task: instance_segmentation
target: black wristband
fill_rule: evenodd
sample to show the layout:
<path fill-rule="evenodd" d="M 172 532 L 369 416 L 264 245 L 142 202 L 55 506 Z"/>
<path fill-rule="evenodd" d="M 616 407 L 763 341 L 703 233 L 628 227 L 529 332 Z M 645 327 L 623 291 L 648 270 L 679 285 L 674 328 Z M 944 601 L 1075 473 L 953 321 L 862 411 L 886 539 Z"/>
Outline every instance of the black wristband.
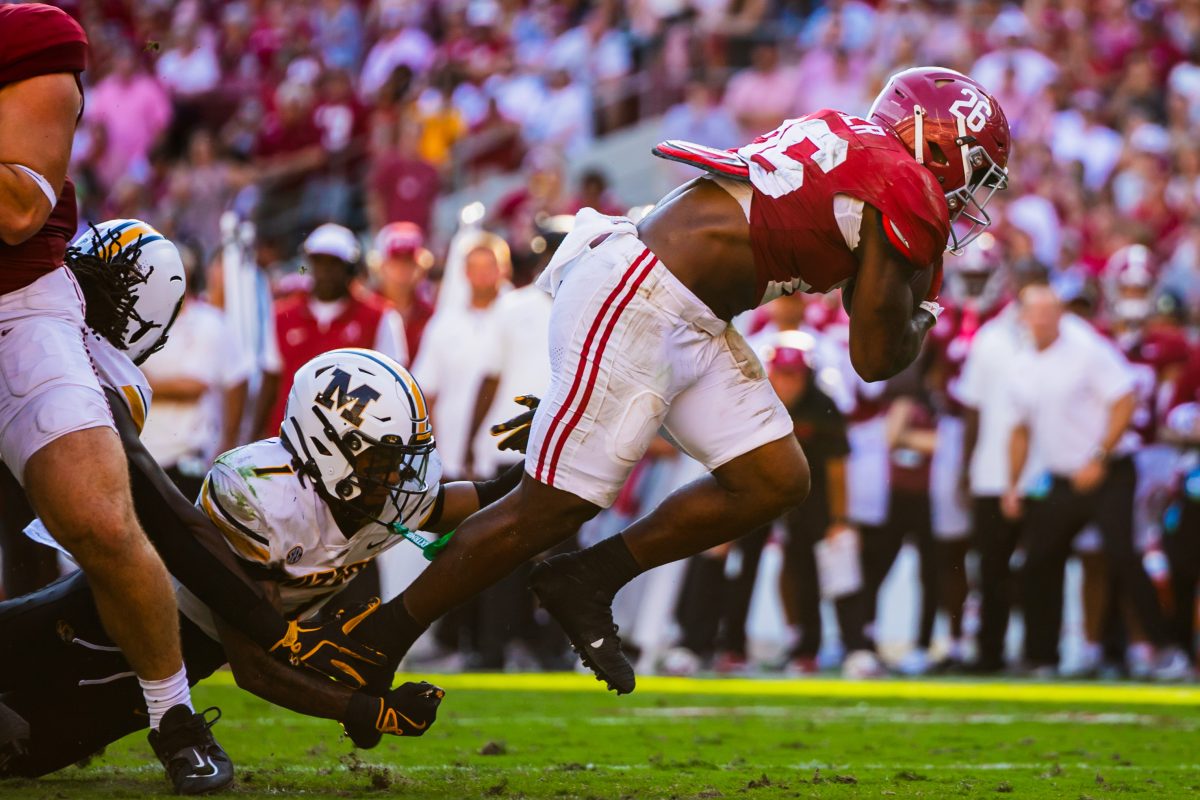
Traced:
<path fill-rule="evenodd" d="M 488 481 L 481 481 L 473 482 L 477 495 L 480 507 L 485 507 L 497 501 L 518 485 L 524 472 L 524 462 L 523 460 L 512 465 L 496 478 Z"/>

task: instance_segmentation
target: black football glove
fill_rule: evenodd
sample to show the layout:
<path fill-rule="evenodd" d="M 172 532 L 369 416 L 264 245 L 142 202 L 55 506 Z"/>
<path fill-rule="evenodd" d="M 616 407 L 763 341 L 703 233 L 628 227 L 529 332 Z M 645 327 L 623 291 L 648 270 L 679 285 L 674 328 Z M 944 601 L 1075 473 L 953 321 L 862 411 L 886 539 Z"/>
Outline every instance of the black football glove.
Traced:
<path fill-rule="evenodd" d="M 341 610 L 330 616 L 320 616 L 307 620 L 294 620 L 290 622 L 287 634 L 269 650 L 272 655 L 297 667 L 306 667 L 354 689 L 360 688 L 373 680 L 378 681 L 381 673 L 386 670 L 389 660 L 384 653 L 350 636 L 353 630 L 380 607 L 380 598 L 373 598 L 367 602 L 351 608 Z"/>
<path fill-rule="evenodd" d="M 495 437 L 502 437 L 497 442 L 497 449 L 502 450 L 512 450 L 524 453 L 527 447 L 531 425 L 540 401 L 537 397 L 530 395 L 523 395 L 514 398 L 514 402 L 530 409 L 504 422 L 492 426 L 490 430 L 491 435 Z"/>
<path fill-rule="evenodd" d="M 442 689 L 427 682 L 407 682 L 381 697 L 358 691 L 353 694 L 347 708 L 346 718 L 341 724 L 357 748 L 370 749 L 377 745 L 384 734 L 399 736 L 422 736 L 435 721 L 438 707 L 444 696 Z"/>

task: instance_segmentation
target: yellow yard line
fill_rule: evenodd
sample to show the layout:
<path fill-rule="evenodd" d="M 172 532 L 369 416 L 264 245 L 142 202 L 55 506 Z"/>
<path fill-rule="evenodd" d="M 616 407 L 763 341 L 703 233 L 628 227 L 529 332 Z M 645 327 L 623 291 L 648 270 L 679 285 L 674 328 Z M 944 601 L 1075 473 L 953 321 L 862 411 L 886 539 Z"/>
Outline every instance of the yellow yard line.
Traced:
<path fill-rule="evenodd" d="M 854 681 L 835 679 L 706 679 L 645 676 L 638 678 L 638 694 L 663 694 L 768 698 L 783 697 L 836 699 L 886 699 L 1135 705 L 1200 706 L 1200 687 L 1130 684 L 1032 682 L 904 680 Z M 603 692 L 602 687 L 591 677 L 573 673 L 487 674 L 400 675 L 401 679 L 428 679 L 449 691 L 462 690 L 522 692 Z M 227 671 L 220 671 L 205 682 L 233 686 L 232 675 Z"/>

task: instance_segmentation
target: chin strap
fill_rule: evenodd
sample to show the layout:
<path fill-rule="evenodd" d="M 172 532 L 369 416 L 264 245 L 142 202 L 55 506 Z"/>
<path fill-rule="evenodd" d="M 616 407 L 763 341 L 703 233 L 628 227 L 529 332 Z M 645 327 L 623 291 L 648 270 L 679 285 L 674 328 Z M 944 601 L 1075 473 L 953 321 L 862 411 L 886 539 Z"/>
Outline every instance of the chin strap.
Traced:
<path fill-rule="evenodd" d="M 387 526 L 393 534 L 401 536 L 419 548 L 426 560 L 433 561 L 436 557 L 448 544 L 455 531 L 451 531 L 435 539 L 429 539 L 416 532 L 412 531 L 399 522 L 393 522 Z"/>

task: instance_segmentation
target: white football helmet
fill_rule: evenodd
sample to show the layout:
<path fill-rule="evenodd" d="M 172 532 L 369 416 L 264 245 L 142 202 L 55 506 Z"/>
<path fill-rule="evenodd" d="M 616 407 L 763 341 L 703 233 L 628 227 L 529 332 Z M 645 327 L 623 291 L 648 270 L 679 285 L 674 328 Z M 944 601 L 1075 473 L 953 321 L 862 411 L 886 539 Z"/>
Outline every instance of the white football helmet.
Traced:
<path fill-rule="evenodd" d="M 985 232 L 958 253 L 949 253 L 944 260 L 945 285 L 944 292 L 950 301 L 963 307 L 972 306 L 978 313 L 987 313 L 1000 304 L 1008 291 L 1008 271 L 1001 245 L 991 234 Z"/>
<path fill-rule="evenodd" d="M 162 347 L 183 303 L 186 286 L 186 274 L 180 255 L 174 244 L 146 222 L 134 219 L 118 219 L 101 223 L 77 238 L 70 247 L 65 260 L 81 284 L 88 307 L 87 323 L 139 364 Z"/>
<path fill-rule="evenodd" d="M 424 395 L 410 373 L 396 362 L 373 350 L 349 348 L 328 351 L 298 369 L 287 402 L 280 433 L 283 443 L 300 463 L 300 473 L 312 480 L 324 498 L 350 503 L 363 517 L 394 529 L 423 495 L 438 483 L 442 472 Z"/>
<path fill-rule="evenodd" d="M 1131 244 L 1116 250 L 1105 265 L 1102 275 L 1105 298 L 1116 320 L 1125 324 L 1137 326 L 1145 322 L 1154 310 L 1154 292 L 1158 279 L 1158 267 L 1151 249 L 1141 244 Z"/>

